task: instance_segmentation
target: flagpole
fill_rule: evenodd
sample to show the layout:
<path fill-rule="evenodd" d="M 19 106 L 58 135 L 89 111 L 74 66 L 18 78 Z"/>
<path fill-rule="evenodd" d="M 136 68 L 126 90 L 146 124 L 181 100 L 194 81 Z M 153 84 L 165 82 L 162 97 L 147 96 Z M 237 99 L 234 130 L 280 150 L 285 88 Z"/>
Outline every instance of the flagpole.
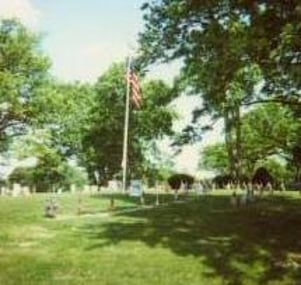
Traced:
<path fill-rule="evenodd" d="M 122 165 L 123 171 L 123 177 L 122 181 L 123 193 L 126 193 L 126 188 L 127 178 L 126 180 L 127 173 L 127 169 L 128 149 L 128 136 L 129 120 L 130 90 L 130 79 L 129 81 L 131 62 L 131 56 L 128 57 L 127 68 L 127 73 L 126 80 L 127 78 L 126 98 L 125 114 L 124 123 L 124 132 L 123 151 Z"/>

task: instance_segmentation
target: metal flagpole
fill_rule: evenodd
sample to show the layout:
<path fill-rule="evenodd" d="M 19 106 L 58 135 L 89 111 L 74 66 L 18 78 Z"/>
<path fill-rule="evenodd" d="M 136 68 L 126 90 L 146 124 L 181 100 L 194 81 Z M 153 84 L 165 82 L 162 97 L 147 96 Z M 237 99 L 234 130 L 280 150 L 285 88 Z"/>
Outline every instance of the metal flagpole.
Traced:
<path fill-rule="evenodd" d="M 128 57 L 127 68 L 127 83 L 126 96 L 126 100 L 124 126 L 124 132 L 123 151 L 122 165 L 123 171 L 123 186 L 122 184 L 123 189 L 123 193 L 127 192 L 126 191 L 126 187 L 127 179 L 126 181 L 127 169 L 128 147 L 128 136 L 129 120 L 130 90 L 130 80 L 129 75 L 130 77 L 131 60 L 131 56 Z"/>

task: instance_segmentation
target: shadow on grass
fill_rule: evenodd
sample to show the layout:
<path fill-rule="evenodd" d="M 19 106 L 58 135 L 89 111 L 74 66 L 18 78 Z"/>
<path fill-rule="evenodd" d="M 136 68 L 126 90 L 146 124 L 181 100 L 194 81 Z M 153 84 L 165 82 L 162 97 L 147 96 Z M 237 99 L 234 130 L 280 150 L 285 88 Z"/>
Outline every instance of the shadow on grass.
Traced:
<path fill-rule="evenodd" d="M 124 210 L 137 209 L 141 209 L 141 207 L 145 206 L 145 209 L 156 205 L 156 194 L 145 194 L 143 200 L 143 204 L 139 197 L 133 197 L 128 195 L 120 194 L 116 194 L 112 195 L 99 193 L 101 194 L 96 194 L 89 197 L 89 199 L 101 200 L 105 204 L 100 207 L 96 207 L 94 204 L 90 205 L 83 197 L 81 205 L 76 208 L 80 208 L 80 215 L 88 215 L 108 213 L 108 211 L 113 213 L 117 213 Z M 174 201 L 174 196 L 169 194 L 160 194 L 160 205 L 165 205 L 173 201 Z M 185 196 L 182 200 L 183 201 L 185 200 Z"/>
<path fill-rule="evenodd" d="M 151 247 L 159 246 L 169 249 L 176 254 L 181 256 L 192 255 L 196 257 L 213 271 L 207 277 L 222 277 L 226 284 L 238 285 L 245 284 L 246 280 L 252 284 L 267 284 L 273 281 L 280 281 L 288 279 L 290 283 L 284 284 L 301 284 L 301 201 L 279 196 L 271 198 L 264 198 L 255 204 L 239 208 L 230 207 L 229 196 L 209 196 L 186 203 L 175 203 L 166 207 L 119 214 L 120 219 L 112 219 L 106 222 L 87 224 L 83 230 L 95 243 L 87 251 L 125 241 L 140 241 Z M 118 199 L 133 199 L 122 196 Z M 166 196 L 166 200 L 173 198 Z"/>
<path fill-rule="evenodd" d="M 104 199 L 109 201 L 113 195 L 116 205 L 117 208 L 122 208 L 125 206 L 130 206 L 134 207 L 139 206 L 141 205 L 140 198 L 138 197 L 134 197 L 127 194 L 116 194 L 112 195 L 108 194 L 97 194 L 90 197 L 97 199 Z M 156 194 L 147 193 L 145 194 L 144 195 L 144 199 L 145 205 L 154 205 L 156 201 Z M 161 204 L 168 203 L 172 201 L 174 201 L 174 195 L 170 194 L 160 194 L 160 202 Z"/>

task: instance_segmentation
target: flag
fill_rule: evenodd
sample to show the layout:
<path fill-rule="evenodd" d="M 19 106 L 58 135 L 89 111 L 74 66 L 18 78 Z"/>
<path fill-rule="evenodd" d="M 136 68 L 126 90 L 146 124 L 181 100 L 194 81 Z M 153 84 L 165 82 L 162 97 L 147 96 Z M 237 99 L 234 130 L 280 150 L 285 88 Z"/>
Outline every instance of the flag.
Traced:
<path fill-rule="evenodd" d="M 135 71 L 133 67 L 134 66 L 131 66 L 129 72 L 128 79 L 130 84 L 131 92 L 131 98 L 133 102 L 137 108 L 140 108 L 142 104 L 142 92 L 138 76 Z"/>

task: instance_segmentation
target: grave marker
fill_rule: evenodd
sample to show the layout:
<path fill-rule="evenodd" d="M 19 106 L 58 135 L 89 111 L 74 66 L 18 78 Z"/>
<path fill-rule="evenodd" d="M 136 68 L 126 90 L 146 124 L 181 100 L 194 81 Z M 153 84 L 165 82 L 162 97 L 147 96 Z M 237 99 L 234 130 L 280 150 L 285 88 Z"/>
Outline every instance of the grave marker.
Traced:
<path fill-rule="evenodd" d="M 141 198 L 140 199 L 140 201 L 142 205 L 144 204 L 143 191 L 142 183 L 141 180 L 131 180 L 130 185 L 130 196 L 135 197 Z"/>

